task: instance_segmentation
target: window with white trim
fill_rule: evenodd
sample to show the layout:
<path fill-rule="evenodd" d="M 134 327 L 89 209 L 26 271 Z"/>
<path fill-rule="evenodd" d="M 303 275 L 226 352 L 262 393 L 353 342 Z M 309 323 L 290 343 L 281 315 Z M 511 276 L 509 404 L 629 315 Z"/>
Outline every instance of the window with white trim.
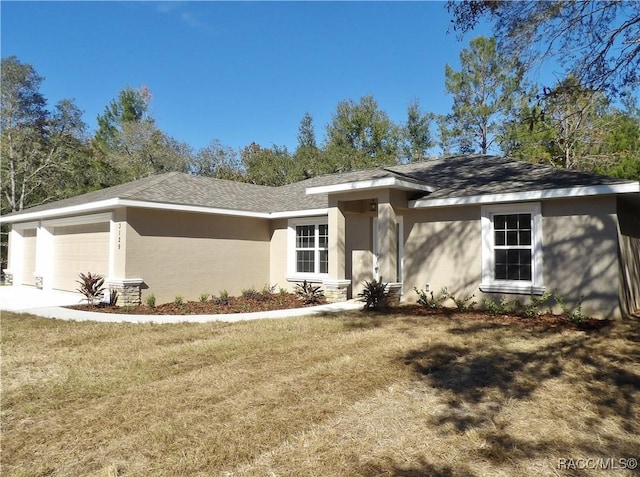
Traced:
<path fill-rule="evenodd" d="M 541 247 L 542 225 L 540 203 L 528 203 L 524 204 L 482 206 L 482 278 L 481 290 L 489 292 L 540 294 L 545 290 L 542 281 L 542 251 Z"/>
<path fill-rule="evenodd" d="M 298 219 L 289 221 L 289 271 L 288 275 L 295 277 L 304 278 L 323 277 L 328 275 L 328 225 L 325 218 L 324 221 L 316 219 Z"/>

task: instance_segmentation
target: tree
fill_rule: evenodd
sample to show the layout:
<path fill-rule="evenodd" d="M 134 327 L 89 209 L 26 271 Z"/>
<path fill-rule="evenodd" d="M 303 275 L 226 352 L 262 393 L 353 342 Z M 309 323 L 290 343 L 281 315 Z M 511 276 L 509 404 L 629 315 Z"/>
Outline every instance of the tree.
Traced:
<path fill-rule="evenodd" d="M 245 148 L 241 151 L 242 163 L 245 170 L 245 180 L 250 183 L 261 185 L 275 186 L 279 186 L 298 181 L 302 179 L 302 172 L 286 149 L 286 147 L 281 147 L 274 145 L 270 148 L 262 148 L 258 143 L 253 143 Z"/>
<path fill-rule="evenodd" d="M 363 96 L 358 104 L 351 100 L 339 103 L 330 123 L 327 127 L 327 135 L 325 149 L 328 169 L 324 172 L 335 172 L 394 164 L 398 162 L 398 158 L 400 151 L 400 128 L 391 121 L 385 112 L 378 109 L 378 105 L 372 96 Z"/>
<path fill-rule="evenodd" d="M 418 100 L 414 100 L 408 107 L 407 112 L 407 122 L 404 127 L 403 132 L 403 144 L 402 148 L 405 156 L 410 162 L 415 162 L 425 160 L 427 156 L 426 151 L 434 145 L 430 131 L 432 115 L 424 113 L 420 110 L 420 105 Z"/>
<path fill-rule="evenodd" d="M 231 148 L 223 146 L 218 140 L 214 140 L 207 146 L 199 150 L 193 157 L 189 168 L 189 172 L 195 175 L 213 177 L 220 179 L 233 180 L 239 181 L 243 180 L 243 168 L 236 152 Z"/>
<path fill-rule="evenodd" d="M 120 92 L 117 100 L 112 100 L 105 110 L 104 114 L 98 116 L 98 127 L 93 140 L 93 145 L 99 158 L 105 161 L 116 173 L 115 179 L 117 183 L 133 180 L 158 173 L 173 171 L 187 172 L 191 159 L 191 150 L 189 146 L 170 137 L 156 127 L 154 119 L 147 115 L 152 93 L 144 86 L 137 89 L 127 87 Z"/>
<path fill-rule="evenodd" d="M 640 78 L 640 2 L 631 1 L 569 0 L 527 1 L 477 0 L 461 2 L 449 0 L 447 9 L 453 14 L 454 29 L 462 33 L 472 30 L 482 18 L 496 21 L 493 27 L 494 35 L 499 39 L 499 48 L 519 58 L 521 63 L 530 67 L 542 60 L 558 61 L 566 68 L 565 76 L 572 75 L 583 88 L 617 94 L 627 87 L 637 86 Z"/>
<path fill-rule="evenodd" d="M 297 166 L 300 170 L 304 179 L 312 177 L 322 173 L 324 169 L 323 164 L 322 151 L 317 147 L 312 116 L 306 112 L 300 122 L 297 138 L 298 140 L 298 145 L 294 154 L 294 160 Z"/>
<path fill-rule="evenodd" d="M 460 55 L 461 71 L 456 71 L 447 64 L 445 68 L 445 85 L 447 90 L 453 97 L 452 113 L 447 117 L 448 127 L 445 131 L 457 143 L 459 151 L 464 153 L 475 152 L 486 154 L 497 139 L 497 135 L 501 132 L 503 120 L 512 114 L 514 102 L 521 90 L 522 72 L 517 62 L 497 50 L 494 38 L 478 37 L 471 40 L 469 49 L 463 49 Z"/>
<path fill-rule="evenodd" d="M 72 173 L 77 177 L 84 172 L 71 169 L 70 164 L 76 153 L 84 144 L 84 124 L 81 118 L 82 113 L 71 100 L 61 100 L 52 113 L 46 109 L 46 100 L 39 90 L 43 77 L 39 76 L 31 65 L 22 63 L 14 56 L 2 60 L 1 130 L 2 138 L 2 212 L 15 212 L 27 207 L 67 196 L 66 188 L 58 182 L 62 174 Z"/>
<path fill-rule="evenodd" d="M 153 122 L 152 118 L 148 117 L 148 110 L 151 98 L 151 94 L 146 86 L 136 89 L 128 86 L 120 92 L 117 100 L 112 100 L 102 115 L 98 115 L 97 120 L 98 128 L 95 134 L 94 141 L 94 145 L 102 154 L 107 154 L 109 150 L 117 146 L 117 137 L 124 124 L 129 123 Z"/>

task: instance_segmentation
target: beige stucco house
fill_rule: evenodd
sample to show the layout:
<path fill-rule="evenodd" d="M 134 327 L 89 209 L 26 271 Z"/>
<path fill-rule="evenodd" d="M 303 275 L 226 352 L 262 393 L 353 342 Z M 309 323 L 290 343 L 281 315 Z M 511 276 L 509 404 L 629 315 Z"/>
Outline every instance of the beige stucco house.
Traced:
<path fill-rule="evenodd" d="M 402 293 L 403 300 L 416 300 L 414 288 L 447 289 L 459 295 L 475 294 L 478 302 L 485 295 L 531 296 L 548 290 L 560 293 L 571 304 L 583 297 L 584 312 L 612 319 L 640 309 L 640 183 L 563 170 L 492 156 L 464 156 L 396 166 L 321 176 L 281 187 L 266 187 L 171 172 L 21 211 L 1 218 L 2 222 L 11 224 L 7 281 L 47 289 L 75 290 L 78 272 L 103 273 L 110 287 L 120 291 L 120 304 L 137 303 L 153 292 L 159 302 L 172 301 L 177 294 L 192 300 L 205 292 L 238 294 L 244 289 L 270 284 L 289 289 L 302 280 L 318 281 L 332 300 L 343 300 L 357 295 L 364 281 L 380 276 Z"/>

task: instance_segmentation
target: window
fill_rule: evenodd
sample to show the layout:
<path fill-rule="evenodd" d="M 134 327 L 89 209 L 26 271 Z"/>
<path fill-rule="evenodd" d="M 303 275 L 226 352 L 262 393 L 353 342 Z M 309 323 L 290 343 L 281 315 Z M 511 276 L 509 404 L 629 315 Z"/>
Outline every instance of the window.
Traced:
<path fill-rule="evenodd" d="M 482 207 L 482 266 L 483 282 L 480 289 L 489 292 L 540 294 L 544 292 L 542 280 L 541 223 L 540 204 L 522 204 L 487 206 Z"/>
<path fill-rule="evenodd" d="M 297 278 L 310 278 L 317 277 L 328 274 L 328 227 L 327 223 L 320 222 L 311 220 L 302 220 L 290 221 L 289 227 L 290 241 L 290 256 L 289 275 L 293 275 Z"/>

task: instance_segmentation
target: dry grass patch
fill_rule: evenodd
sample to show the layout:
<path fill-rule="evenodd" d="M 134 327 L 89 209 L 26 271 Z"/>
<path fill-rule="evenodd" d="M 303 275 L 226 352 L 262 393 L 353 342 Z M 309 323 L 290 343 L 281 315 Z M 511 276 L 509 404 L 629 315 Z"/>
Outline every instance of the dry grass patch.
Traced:
<path fill-rule="evenodd" d="M 556 466 L 559 458 L 640 458 L 640 333 L 637 322 L 622 322 L 596 332 L 552 331 L 448 317 L 365 316 L 360 314 L 224 324 L 135 325 L 63 322 L 4 312 L 2 319 L 2 475 L 30 476 L 221 475 L 232 476 L 295 475 L 398 476 L 579 475 Z M 605 475 L 634 475 L 629 470 L 615 469 Z M 599 471 L 586 469 L 580 475 L 600 475 Z"/>

